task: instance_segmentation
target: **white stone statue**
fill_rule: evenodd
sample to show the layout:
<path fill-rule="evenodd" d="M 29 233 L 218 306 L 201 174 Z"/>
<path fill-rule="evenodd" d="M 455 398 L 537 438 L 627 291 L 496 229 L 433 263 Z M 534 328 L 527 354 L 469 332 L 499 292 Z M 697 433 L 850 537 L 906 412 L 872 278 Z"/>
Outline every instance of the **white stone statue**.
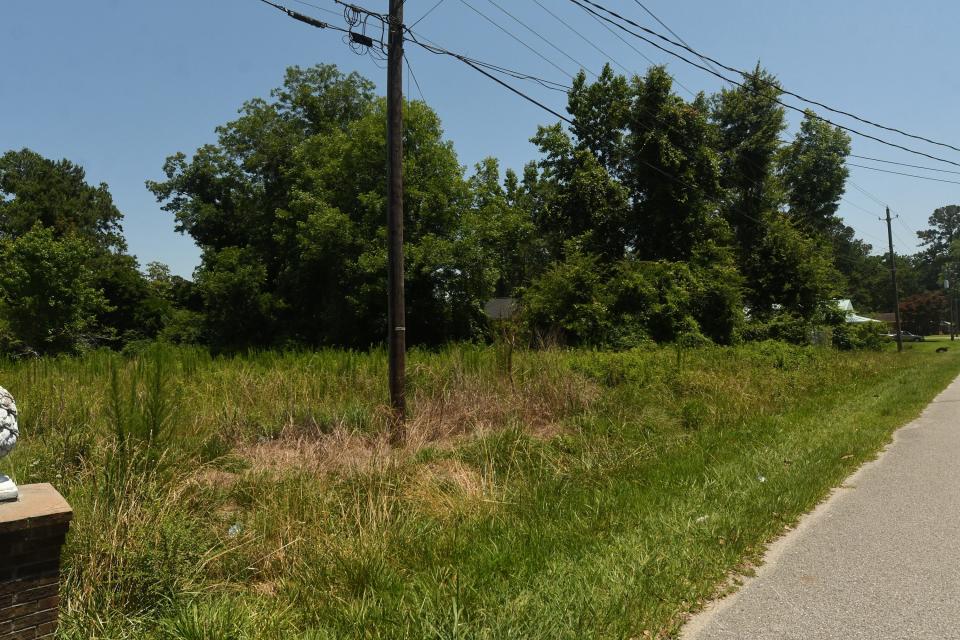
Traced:
<path fill-rule="evenodd" d="M 14 449 L 19 435 L 16 405 L 12 396 L 6 389 L 0 386 L 0 458 L 4 457 Z M 18 490 L 15 484 L 8 476 L 0 474 L 0 501 L 16 500 L 18 496 Z"/>

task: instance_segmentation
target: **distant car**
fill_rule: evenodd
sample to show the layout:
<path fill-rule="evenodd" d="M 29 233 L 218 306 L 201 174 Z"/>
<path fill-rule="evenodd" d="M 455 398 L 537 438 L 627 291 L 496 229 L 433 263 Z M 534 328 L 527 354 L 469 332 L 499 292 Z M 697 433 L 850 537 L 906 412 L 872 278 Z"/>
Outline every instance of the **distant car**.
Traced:
<path fill-rule="evenodd" d="M 925 341 L 924 336 L 917 335 L 906 331 L 901 331 L 901 337 L 903 342 L 918 342 Z M 897 340 L 896 339 L 896 333 L 889 333 L 884 336 L 893 341 Z"/>

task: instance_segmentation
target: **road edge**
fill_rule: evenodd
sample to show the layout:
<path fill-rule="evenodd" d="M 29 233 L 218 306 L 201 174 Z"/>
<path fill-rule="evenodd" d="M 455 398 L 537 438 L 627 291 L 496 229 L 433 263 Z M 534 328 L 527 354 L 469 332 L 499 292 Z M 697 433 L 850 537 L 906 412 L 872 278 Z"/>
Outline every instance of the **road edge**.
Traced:
<path fill-rule="evenodd" d="M 802 515 L 795 525 L 770 542 L 751 576 L 732 575 L 727 578 L 734 587 L 730 592 L 713 598 L 698 611 L 690 616 L 680 629 L 676 637 L 680 640 L 696 640 L 716 615 L 734 605 L 748 586 L 769 572 L 780 557 L 811 527 L 827 516 L 831 509 L 855 489 L 858 478 L 871 469 L 883 464 L 888 454 L 897 444 L 902 432 L 923 427 L 922 421 L 932 405 L 941 402 L 958 402 L 957 396 L 950 400 L 942 399 L 952 391 L 960 392 L 960 376 L 959 374 L 926 405 L 918 416 L 894 430 L 889 441 L 874 458 L 864 463 L 835 487 L 810 511 Z"/>

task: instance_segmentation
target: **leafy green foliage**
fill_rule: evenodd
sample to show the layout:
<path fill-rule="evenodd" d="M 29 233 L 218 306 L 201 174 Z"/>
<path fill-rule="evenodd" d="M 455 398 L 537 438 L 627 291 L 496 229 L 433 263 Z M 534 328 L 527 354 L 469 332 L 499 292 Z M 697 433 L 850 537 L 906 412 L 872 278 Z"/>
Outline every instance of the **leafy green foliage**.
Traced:
<path fill-rule="evenodd" d="M 917 293 L 923 290 L 935 290 L 941 285 L 944 268 L 950 262 L 956 262 L 958 254 L 953 247 L 953 243 L 960 239 L 960 205 L 948 205 L 935 210 L 928 219 L 929 228 L 917 232 L 923 249 L 915 256 L 914 262 L 920 275 L 920 287 L 909 293 Z"/>
<path fill-rule="evenodd" d="M 759 316 L 769 314 L 775 305 L 780 305 L 806 319 L 812 318 L 819 305 L 838 294 L 840 286 L 840 279 L 827 253 L 820 250 L 814 242 L 800 233 L 788 218 L 776 217 L 771 219 L 763 236 L 747 258 L 747 269 L 753 276 L 753 287 L 750 295 L 751 301 L 755 306 L 754 313 Z"/>
<path fill-rule="evenodd" d="M 765 235 L 766 227 L 777 212 L 782 199 L 782 189 L 775 172 L 775 165 L 780 145 L 779 138 L 786 126 L 783 108 L 775 100 L 781 95 L 776 79 L 758 66 L 745 80 L 741 87 L 723 90 L 713 98 L 711 119 L 717 128 L 718 144 L 721 160 L 721 182 L 728 192 L 728 202 L 723 211 L 737 237 L 741 268 L 748 280 L 747 287 L 753 288 L 754 275 L 746 263 L 753 246 Z"/>
<path fill-rule="evenodd" d="M 189 161 L 182 153 L 171 157 L 165 165 L 166 181 L 148 185 L 167 210 L 175 214 L 178 229 L 191 235 L 204 250 L 196 285 L 205 305 L 208 336 L 215 346 L 230 347 L 294 342 L 364 346 L 381 341 L 386 332 L 385 171 L 385 103 L 373 96 L 372 85 L 355 74 L 344 75 L 331 66 L 322 65 L 308 69 L 290 68 L 284 86 L 272 92 L 270 101 L 256 99 L 245 104 L 238 119 L 218 129 L 218 144 L 202 146 Z M 471 336 L 479 329 L 481 302 L 491 295 L 499 272 L 488 264 L 493 257 L 476 244 L 493 232 L 464 233 L 464 216 L 471 204 L 469 189 L 450 143 L 444 140 L 437 115 L 419 101 L 405 105 L 405 238 L 407 265 L 408 334 L 412 342 L 434 343 Z"/>
<path fill-rule="evenodd" d="M 815 118 L 813 111 L 807 111 L 794 141 L 782 150 L 780 166 L 780 175 L 786 190 L 791 218 L 809 235 L 829 237 L 838 233 L 845 227 L 836 214 L 849 172 L 845 165 L 845 161 L 850 152 L 850 138 L 845 132 Z"/>
<path fill-rule="evenodd" d="M 120 223 L 122 218 L 105 184 L 93 186 L 86 183 L 84 169 L 67 160 L 53 161 L 26 149 L 0 155 L 0 243 L 17 263 L 6 275 L 8 295 L 27 295 L 32 302 L 25 300 L 8 303 L 6 313 L 28 313 L 28 307 L 45 296 L 49 314 L 37 318 L 39 324 L 33 328 L 31 318 L 8 318 L 5 323 L 11 340 L 28 348 L 48 352 L 60 350 L 74 351 L 82 346 L 107 345 L 117 346 L 129 341 L 154 337 L 161 329 L 164 321 L 160 301 L 152 294 L 135 258 L 127 254 Z M 46 243 L 50 259 L 29 258 L 23 252 L 30 243 L 33 252 L 40 251 L 38 243 Z M 75 258 L 84 261 L 68 274 L 55 266 L 58 260 Z M 87 288 L 104 298 L 98 303 L 83 302 L 91 298 L 80 293 Z M 56 286 L 50 278 L 67 277 L 61 286 Z M 44 230 L 44 234 L 23 240 L 39 230 Z M 25 282 L 18 286 L 13 278 L 24 278 Z M 22 240 L 19 250 L 11 247 Z"/>
<path fill-rule="evenodd" d="M 37 224 L 54 230 L 57 236 L 79 235 L 103 249 L 124 249 L 125 245 L 120 224 L 122 215 L 114 205 L 106 184 L 102 183 L 96 187 L 86 184 L 84 169 L 67 160 L 52 161 L 28 149 L 18 151 L 11 151 L 0 156 L 0 239 L 16 238 L 28 234 Z"/>
<path fill-rule="evenodd" d="M 488 157 L 467 178 L 434 112 L 422 102 L 405 103 L 405 226 L 407 326 L 410 343 L 435 345 L 490 335 L 481 309 L 492 296 L 521 298 L 526 328 L 539 339 L 624 348 L 647 341 L 732 343 L 754 330 L 742 330 L 746 311 L 755 327 L 785 313 L 804 326 L 826 321 L 819 310 L 833 296 L 853 297 L 862 309 L 888 306 L 882 262 L 835 215 L 847 176 L 848 136 L 807 113 L 793 142 L 781 143 L 785 120 L 776 78 L 758 66 L 741 87 L 687 101 L 675 93 L 671 76 L 660 66 L 628 81 L 607 66 L 593 83 L 580 73 L 567 97 L 571 126 L 541 126 L 532 140 L 541 154 L 518 175 Z M 288 69 L 281 87 L 243 104 L 237 118 L 217 128 L 215 142 L 166 158 L 163 180 L 146 183 L 180 231 L 195 239 L 203 254 L 193 282 L 174 277 L 161 265 L 148 265 L 145 275 L 124 248 L 118 212 L 105 185 L 88 186 L 81 168 L 67 161 L 53 162 L 25 149 L 0 158 L 0 243 L 11 241 L 38 223 L 57 239 L 75 238 L 90 245 L 91 287 L 105 298 L 83 322 L 87 342 L 139 350 L 146 340 L 207 344 L 222 350 L 301 345 L 363 348 L 381 343 L 386 333 L 385 103 L 369 80 L 329 65 Z M 941 268 L 951 232 L 949 207 L 934 216 L 943 230 L 935 242 L 939 257 L 904 263 L 908 291 Z M 21 340 L 9 317 L 0 321 L 4 345 Z"/>
<path fill-rule="evenodd" d="M 681 262 L 647 261 L 627 257 L 606 267 L 598 255 L 584 253 L 577 245 L 570 244 L 564 261 L 557 261 L 524 292 L 524 320 L 529 330 L 541 341 L 622 348 L 627 348 L 650 341 L 671 342 L 700 337 L 703 333 L 719 343 L 730 343 L 742 320 L 736 276 L 721 268 L 703 268 Z"/>
<path fill-rule="evenodd" d="M 878 351 L 882 349 L 885 342 L 884 334 L 887 328 L 881 323 L 866 323 L 860 324 L 844 323 L 834 327 L 832 333 L 832 345 L 841 350 L 865 350 Z"/>
<path fill-rule="evenodd" d="M 44 354 L 66 351 L 75 352 L 94 341 L 95 318 L 99 314 L 110 310 L 106 299 L 94 285 L 95 277 L 88 265 L 94 250 L 80 237 L 70 236 L 58 239 L 52 229 L 38 226 L 14 240 L 0 244 L 0 308 L 10 330 L 23 350 Z"/>
<path fill-rule="evenodd" d="M 707 122 L 707 106 L 701 95 L 692 105 L 673 93 L 672 80 L 663 67 L 652 67 L 643 79 L 638 78 L 634 81 L 632 106 L 629 116 L 629 133 L 628 175 L 625 181 L 632 200 L 632 214 L 628 225 L 631 242 L 637 254 L 647 259 L 689 260 L 700 244 L 717 240 L 727 243 L 728 225 L 717 215 L 721 198 L 719 157 L 714 143 L 715 134 Z"/>

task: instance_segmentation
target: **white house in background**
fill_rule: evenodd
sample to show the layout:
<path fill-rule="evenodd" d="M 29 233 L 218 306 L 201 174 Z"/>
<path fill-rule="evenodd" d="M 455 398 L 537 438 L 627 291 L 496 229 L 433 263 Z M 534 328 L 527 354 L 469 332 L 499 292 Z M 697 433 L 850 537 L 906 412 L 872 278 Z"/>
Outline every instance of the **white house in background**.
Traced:
<path fill-rule="evenodd" d="M 883 322 L 855 314 L 851 299 L 838 299 L 832 301 L 840 311 L 844 312 L 846 322 L 860 324 L 872 322 Z"/>

